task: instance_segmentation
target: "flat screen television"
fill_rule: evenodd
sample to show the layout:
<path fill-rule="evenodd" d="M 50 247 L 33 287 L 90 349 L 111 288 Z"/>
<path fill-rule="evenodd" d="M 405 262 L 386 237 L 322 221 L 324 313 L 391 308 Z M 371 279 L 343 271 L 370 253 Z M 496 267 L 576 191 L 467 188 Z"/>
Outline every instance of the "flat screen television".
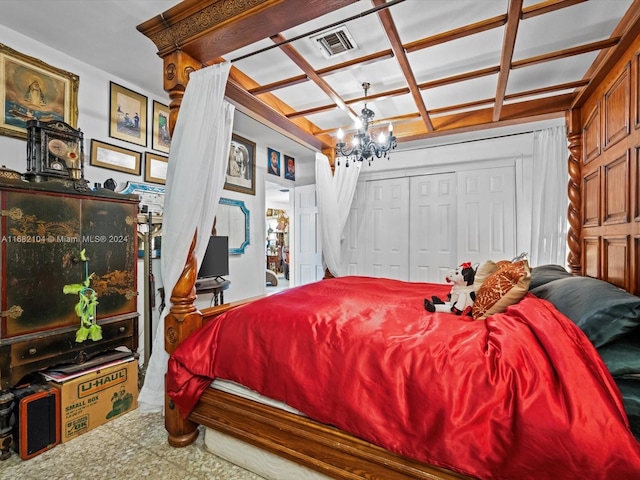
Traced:
<path fill-rule="evenodd" d="M 222 277 L 229 274 L 228 236 L 211 236 L 204 256 L 201 263 L 198 274 L 198 279 Z"/>

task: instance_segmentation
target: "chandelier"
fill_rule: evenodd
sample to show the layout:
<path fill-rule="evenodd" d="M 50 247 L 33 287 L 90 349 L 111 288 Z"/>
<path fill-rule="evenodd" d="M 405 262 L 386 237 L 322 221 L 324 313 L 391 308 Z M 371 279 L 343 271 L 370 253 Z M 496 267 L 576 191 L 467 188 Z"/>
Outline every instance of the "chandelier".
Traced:
<path fill-rule="evenodd" d="M 349 167 L 349 160 L 358 161 L 362 162 L 366 160 L 370 165 L 373 158 L 389 157 L 389 152 L 397 146 L 396 138 L 393 134 L 392 124 L 389 122 L 388 133 L 386 136 L 381 132 L 378 137 L 377 141 L 373 141 L 369 126 L 375 116 L 374 112 L 367 107 L 366 100 L 367 94 L 370 84 L 366 82 L 362 84 L 364 90 L 365 102 L 364 106 L 358 119 L 355 126 L 358 132 L 353 135 L 351 146 L 347 147 L 347 145 L 344 141 L 344 134 L 340 128 L 338 131 L 338 141 L 336 144 L 336 156 L 346 158 L 346 166 Z"/>

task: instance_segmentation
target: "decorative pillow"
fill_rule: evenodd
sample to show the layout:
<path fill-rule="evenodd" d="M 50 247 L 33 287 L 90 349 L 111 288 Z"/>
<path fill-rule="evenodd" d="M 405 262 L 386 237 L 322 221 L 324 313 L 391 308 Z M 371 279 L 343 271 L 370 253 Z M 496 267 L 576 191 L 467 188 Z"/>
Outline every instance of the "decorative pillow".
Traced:
<path fill-rule="evenodd" d="M 531 268 L 531 280 L 529 288 L 530 290 L 555 280 L 573 276 L 565 268 L 560 265 L 552 264 L 548 264 Z"/>
<path fill-rule="evenodd" d="M 531 290 L 533 294 L 551 302 L 557 309 L 580 327 L 597 349 L 598 348 L 619 338 L 636 328 L 640 325 L 640 297 L 635 296 L 607 282 L 595 278 L 582 276 L 572 276 L 567 278 L 556 280 Z"/>
<path fill-rule="evenodd" d="M 527 292 L 531 276 L 529 265 L 527 259 L 515 262 L 498 262 L 499 268 L 489 276 L 476 292 L 476 298 L 473 307 L 473 318 L 478 320 L 483 319 L 495 313 L 503 312 L 507 307 L 520 301 Z"/>
<path fill-rule="evenodd" d="M 610 343 L 597 349 L 612 376 L 617 377 L 625 375 L 640 375 L 640 328 L 625 337 Z"/>
<path fill-rule="evenodd" d="M 640 380 L 615 379 L 622 396 L 624 405 L 624 406 L 632 431 L 635 437 L 640 441 Z"/>
<path fill-rule="evenodd" d="M 488 260 L 477 268 L 474 278 L 474 291 L 477 292 L 480 287 L 491 274 L 495 272 L 498 268 L 497 264 L 493 260 Z"/>

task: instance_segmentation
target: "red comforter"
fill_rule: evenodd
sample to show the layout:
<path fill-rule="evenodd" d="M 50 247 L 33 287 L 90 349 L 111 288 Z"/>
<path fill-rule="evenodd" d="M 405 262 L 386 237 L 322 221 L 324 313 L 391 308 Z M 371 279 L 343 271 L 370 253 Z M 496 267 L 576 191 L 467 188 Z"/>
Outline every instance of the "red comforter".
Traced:
<path fill-rule="evenodd" d="M 215 376 L 235 381 L 274 399 L 280 400 L 321 422 L 329 424 L 405 456 L 483 479 L 640 479 L 640 446 L 629 430 L 619 391 L 594 348 L 580 330 L 549 303 L 529 294 L 506 312 L 478 322 L 452 314 L 425 312 L 423 299 L 432 295 L 446 296 L 451 286 L 360 277 L 343 277 L 294 288 L 228 312 L 212 321 L 181 344 L 169 361 L 168 394 L 186 415 Z"/>

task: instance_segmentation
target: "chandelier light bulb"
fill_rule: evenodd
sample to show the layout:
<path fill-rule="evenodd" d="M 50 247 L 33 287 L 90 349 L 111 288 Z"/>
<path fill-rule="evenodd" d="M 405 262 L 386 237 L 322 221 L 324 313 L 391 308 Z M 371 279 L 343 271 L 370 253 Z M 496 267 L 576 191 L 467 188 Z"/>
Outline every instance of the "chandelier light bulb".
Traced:
<path fill-rule="evenodd" d="M 359 117 L 355 122 L 355 128 L 359 130 L 362 128 L 363 124 L 361 119 Z"/>
<path fill-rule="evenodd" d="M 393 131 L 393 126 L 391 122 L 390 121 L 388 128 L 389 134 L 391 135 Z"/>
<path fill-rule="evenodd" d="M 357 137 L 353 137 L 352 141 L 352 145 L 355 147 L 357 147 L 359 144 L 359 139 Z"/>
<path fill-rule="evenodd" d="M 340 127 L 337 133 L 337 136 L 340 141 L 342 141 L 344 137 L 344 133 L 342 129 Z"/>
<path fill-rule="evenodd" d="M 378 143 L 380 144 L 384 144 L 386 142 L 386 138 L 384 134 L 381 132 L 380 131 L 378 138 Z"/>

